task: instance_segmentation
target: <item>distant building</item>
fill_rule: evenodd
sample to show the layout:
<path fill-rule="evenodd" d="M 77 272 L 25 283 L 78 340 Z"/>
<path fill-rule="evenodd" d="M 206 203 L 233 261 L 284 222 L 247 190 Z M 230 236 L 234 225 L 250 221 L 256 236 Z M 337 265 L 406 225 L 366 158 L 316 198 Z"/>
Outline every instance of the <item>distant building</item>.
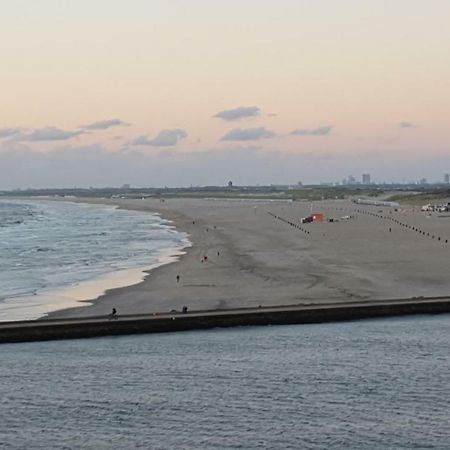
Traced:
<path fill-rule="evenodd" d="M 356 184 L 356 180 L 354 176 L 350 175 L 349 175 L 347 180 L 347 184 L 352 185 Z"/>
<path fill-rule="evenodd" d="M 121 189 L 125 189 L 126 190 L 130 189 L 131 185 L 130 187 L 130 184 L 123 184 L 121 187 Z"/>
<path fill-rule="evenodd" d="M 425 178 L 423 178 L 419 180 L 419 184 L 422 185 L 428 184 L 427 183 L 427 179 Z"/>
<path fill-rule="evenodd" d="M 233 186 L 233 182 L 231 181 L 228 182 L 228 187 L 232 187 Z"/>
<path fill-rule="evenodd" d="M 445 184 L 449 184 L 450 182 L 450 173 L 449 175 L 448 173 L 444 175 L 444 182 Z"/>
<path fill-rule="evenodd" d="M 367 173 L 362 175 L 362 184 L 367 185 L 371 184 L 371 178 L 370 174 Z"/>

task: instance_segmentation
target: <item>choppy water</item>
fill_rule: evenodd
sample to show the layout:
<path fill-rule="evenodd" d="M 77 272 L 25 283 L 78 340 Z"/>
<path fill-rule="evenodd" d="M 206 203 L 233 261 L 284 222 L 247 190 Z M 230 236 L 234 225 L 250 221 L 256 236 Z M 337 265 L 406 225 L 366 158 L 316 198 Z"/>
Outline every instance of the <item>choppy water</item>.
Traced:
<path fill-rule="evenodd" d="M 107 449 L 376 449 L 450 449 L 450 352 L 449 347 L 450 315 L 334 324 L 248 328 L 54 342 L 0 345 L 1 370 L 0 375 L 0 447 L 10 449 Z"/>
<path fill-rule="evenodd" d="M 147 267 L 159 261 L 162 250 L 185 247 L 188 242 L 184 233 L 179 233 L 158 215 L 141 212 L 120 210 L 110 206 L 79 204 L 66 202 L 6 200 L 0 199 L 0 319 L 34 318 L 35 313 L 31 309 L 27 310 L 27 303 L 31 305 L 35 295 L 75 285 L 102 275 L 134 267 Z"/>

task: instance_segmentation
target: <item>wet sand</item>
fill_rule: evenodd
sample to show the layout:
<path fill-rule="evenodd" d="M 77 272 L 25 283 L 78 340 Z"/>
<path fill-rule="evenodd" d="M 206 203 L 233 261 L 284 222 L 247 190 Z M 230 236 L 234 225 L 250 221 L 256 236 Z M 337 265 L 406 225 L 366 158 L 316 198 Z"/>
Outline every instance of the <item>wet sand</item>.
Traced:
<path fill-rule="evenodd" d="M 311 203 L 271 201 L 250 201 L 199 199 L 167 199 L 163 204 L 158 200 L 97 199 L 88 202 L 116 204 L 123 208 L 155 212 L 172 221 L 179 230 L 189 233 L 192 245 L 178 261 L 152 270 L 142 283 L 108 291 L 88 306 L 57 311 L 50 314 L 51 319 L 108 314 L 114 306 L 121 314 L 132 314 L 180 310 L 185 305 L 191 310 L 218 309 L 277 305 L 325 303 L 418 297 L 445 296 L 450 294 L 450 278 L 448 274 L 450 243 L 445 243 L 450 237 L 450 218 L 428 217 L 417 209 L 396 212 L 392 209 L 357 205 L 347 201 L 314 202 L 313 212 L 336 218 L 351 215 L 352 219 L 342 219 L 335 223 L 325 222 L 301 225 L 299 220 L 311 213 Z M 431 233 L 427 236 L 408 228 L 400 223 Z M 299 226 L 309 234 L 290 224 L 286 220 Z M 383 216 L 377 218 L 368 212 Z"/>

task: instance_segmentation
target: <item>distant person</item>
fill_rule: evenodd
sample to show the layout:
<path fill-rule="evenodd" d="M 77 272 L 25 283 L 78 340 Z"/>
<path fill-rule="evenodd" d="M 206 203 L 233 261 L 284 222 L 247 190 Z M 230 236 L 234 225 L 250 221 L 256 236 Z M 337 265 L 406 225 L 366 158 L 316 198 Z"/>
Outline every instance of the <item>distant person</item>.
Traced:
<path fill-rule="evenodd" d="M 109 317 L 111 319 L 117 319 L 118 317 L 116 308 L 112 308 L 112 311 Z"/>
<path fill-rule="evenodd" d="M 176 278 L 178 284 L 180 280 L 180 275 L 177 275 Z"/>
<path fill-rule="evenodd" d="M 182 313 L 187 313 L 188 309 L 187 306 L 183 306 L 182 309 Z"/>

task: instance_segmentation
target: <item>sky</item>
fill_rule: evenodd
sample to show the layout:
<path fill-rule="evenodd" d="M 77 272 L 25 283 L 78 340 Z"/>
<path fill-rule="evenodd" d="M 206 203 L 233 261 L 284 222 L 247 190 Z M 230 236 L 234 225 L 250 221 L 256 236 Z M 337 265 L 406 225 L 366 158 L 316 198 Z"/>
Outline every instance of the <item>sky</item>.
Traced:
<path fill-rule="evenodd" d="M 0 0 L 0 189 L 35 187 L 135 186 L 225 185 L 230 179 L 236 184 L 315 183 L 341 180 L 352 173 L 358 179 L 367 171 L 378 181 L 442 180 L 444 173 L 450 172 L 450 1 L 444 0 L 130 0 Z"/>

